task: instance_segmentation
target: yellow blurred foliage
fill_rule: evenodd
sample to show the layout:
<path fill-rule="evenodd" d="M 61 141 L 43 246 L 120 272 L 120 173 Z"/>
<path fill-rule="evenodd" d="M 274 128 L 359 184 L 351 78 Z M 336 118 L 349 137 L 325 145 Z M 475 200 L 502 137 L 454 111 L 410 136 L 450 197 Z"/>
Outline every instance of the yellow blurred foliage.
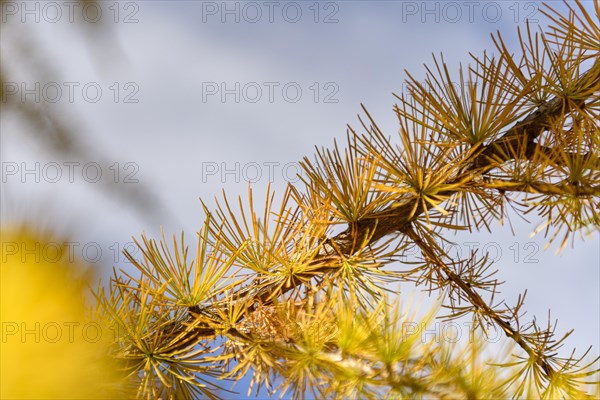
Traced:
<path fill-rule="evenodd" d="M 0 397 L 15 399 L 64 399 L 109 398 L 122 397 L 124 393 L 115 391 L 118 386 L 117 365 L 108 357 L 107 350 L 115 334 L 99 321 L 92 319 L 86 303 L 91 299 L 89 287 L 94 275 L 91 270 L 69 253 L 69 247 L 47 234 L 38 233 L 26 228 L 1 229 L 1 346 Z"/>

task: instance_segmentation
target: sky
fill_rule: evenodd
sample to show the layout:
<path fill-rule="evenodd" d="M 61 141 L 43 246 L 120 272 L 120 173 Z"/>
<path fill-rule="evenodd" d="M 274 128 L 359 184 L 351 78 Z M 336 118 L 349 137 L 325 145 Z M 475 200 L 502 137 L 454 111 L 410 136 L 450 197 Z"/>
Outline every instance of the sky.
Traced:
<path fill-rule="evenodd" d="M 372 1 L 224 2 L 178 1 L 106 2 L 97 7 L 71 7 L 62 2 L 2 2 L 1 53 L 4 79 L 10 82 L 8 101 L 32 102 L 60 116 L 87 154 L 86 159 L 54 152 L 43 132 L 4 105 L 0 120 L 2 172 L 2 224 L 24 218 L 63 228 L 78 240 L 74 249 L 106 275 L 112 265 L 129 268 L 120 251 L 143 232 L 157 238 L 161 227 L 167 236 L 184 231 L 191 243 L 203 220 L 200 197 L 210 206 L 223 188 L 230 199 L 246 194 L 249 181 L 255 193 L 264 193 L 269 184 L 279 194 L 288 182 L 296 182 L 301 157 L 314 155 L 314 149 L 345 139 L 347 124 L 360 131 L 361 104 L 367 108 L 383 131 L 393 135 L 398 131 L 392 94 L 403 94 L 407 69 L 416 78 L 424 77 L 423 63 L 431 65 L 432 55 L 442 55 L 452 71 L 471 62 L 470 54 L 481 55 L 484 50 L 493 51 L 490 34 L 500 30 L 510 46 L 515 46 L 516 30 L 528 18 L 544 23 L 538 2 L 495 1 L 469 2 Z M 457 250 L 466 254 L 471 245 L 497 254 L 499 277 L 505 281 L 500 294 L 510 305 L 527 288 L 526 319 L 535 316 L 543 323 L 550 308 L 552 320 L 559 319 L 558 332 L 576 329 L 565 347 L 583 350 L 592 345 L 597 355 L 600 344 L 600 246 L 598 233 L 555 256 L 555 246 L 544 252 L 544 238 L 529 236 L 537 224 L 514 220 L 515 234 L 506 225 L 489 234 L 484 232 L 456 236 Z M 150 207 L 140 207 L 124 193 L 133 193 Z M 560 2 L 550 2 L 554 7 L 564 8 Z"/>

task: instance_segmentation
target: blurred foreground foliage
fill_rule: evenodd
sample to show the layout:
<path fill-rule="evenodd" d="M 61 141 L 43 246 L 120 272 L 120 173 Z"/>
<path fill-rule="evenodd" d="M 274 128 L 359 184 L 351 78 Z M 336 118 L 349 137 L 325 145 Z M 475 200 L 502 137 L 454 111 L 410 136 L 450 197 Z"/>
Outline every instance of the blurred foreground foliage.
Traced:
<path fill-rule="evenodd" d="M 128 397 L 128 393 L 122 389 L 119 361 L 110 356 L 109 351 L 115 336 L 110 330 L 108 324 L 92 312 L 93 298 L 90 294 L 90 286 L 97 277 L 80 260 L 74 259 L 65 244 L 69 241 L 47 232 L 39 232 L 30 227 L 3 227 L 0 233 L 2 253 L 0 272 L 1 278 L 1 313 L 2 337 L 0 357 L 1 383 L 0 397 L 4 399 L 68 399 Z"/>

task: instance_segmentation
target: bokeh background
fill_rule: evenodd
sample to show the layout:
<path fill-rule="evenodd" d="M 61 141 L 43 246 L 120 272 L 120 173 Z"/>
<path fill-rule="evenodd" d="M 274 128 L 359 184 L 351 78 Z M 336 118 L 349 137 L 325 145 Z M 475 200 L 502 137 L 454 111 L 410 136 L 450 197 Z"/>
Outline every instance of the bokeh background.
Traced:
<path fill-rule="evenodd" d="M 18 2 L 2 1 L 1 48 L 2 110 L 0 119 L 2 176 L 0 187 L 2 225 L 26 222 L 69 234 L 75 254 L 92 264 L 101 276 L 108 277 L 112 266 L 131 268 L 120 252 L 126 247 L 136 254 L 130 239 L 144 233 L 158 238 L 161 226 L 167 236 L 184 231 L 191 244 L 203 218 L 199 197 L 211 206 L 222 189 L 230 196 L 246 195 L 249 181 L 256 195 L 264 193 L 269 185 L 280 194 L 288 182 L 297 182 L 298 160 L 314 153 L 314 146 L 327 146 L 345 138 L 347 124 L 361 131 L 357 116 L 363 103 L 384 131 L 392 135 L 397 131 L 393 93 L 402 94 L 407 70 L 417 77 L 425 76 L 423 65 L 441 53 L 452 71 L 470 62 L 469 52 L 479 56 L 486 50 L 494 52 L 489 34 L 498 30 L 516 50 L 517 27 L 524 27 L 528 17 L 534 25 L 547 23 L 539 2 L 495 1 L 432 2 L 410 1 L 335 1 L 259 2 L 146 1 Z M 559 321 L 557 333 L 575 329 L 565 349 L 600 348 L 600 238 L 597 232 L 555 256 L 556 245 L 544 252 L 545 238 L 529 236 L 540 220 L 531 215 L 531 224 L 513 217 L 511 226 L 496 226 L 494 233 L 461 234 L 454 237 L 457 252 L 466 254 L 471 247 L 489 250 L 505 283 L 499 296 L 514 305 L 518 295 L 528 288 L 524 320 L 546 321 L 549 308 Z M 551 1 L 553 8 L 565 9 L 563 2 Z"/>

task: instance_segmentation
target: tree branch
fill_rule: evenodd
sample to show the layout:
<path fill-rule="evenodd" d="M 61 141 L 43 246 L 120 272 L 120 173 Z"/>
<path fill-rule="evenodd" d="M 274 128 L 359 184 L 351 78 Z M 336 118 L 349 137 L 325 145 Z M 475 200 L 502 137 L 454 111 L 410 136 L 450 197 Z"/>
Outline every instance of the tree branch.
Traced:
<path fill-rule="evenodd" d="M 447 275 L 449 281 L 461 289 L 464 294 L 468 297 L 472 305 L 480 310 L 502 329 L 508 337 L 515 341 L 544 371 L 549 379 L 554 374 L 554 370 L 546 359 L 543 354 L 538 354 L 523 338 L 519 331 L 515 329 L 493 309 L 487 304 L 475 290 L 458 275 L 451 270 L 439 257 L 416 233 L 411 226 L 403 231 L 411 240 L 416 243 L 427 258 Z"/>
<path fill-rule="evenodd" d="M 382 238 L 391 234 L 405 233 L 427 254 L 427 249 L 409 225 L 428 209 L 420 203 L 415 209 L 414 203 L 409 200 L 403 204 L 390 207 L 376 217 L 367 217 L 350 224 L 346 230 L 335 236 L 324 241 L 318 256 L 313 262 L 324 266 L 317 271 L 324 274 L 338 269 L 328 260 L 337 259 L 351 255 L 357 251 L 362 244 L 373 244 Z M 501 137 L 483 147 L 479 153 L 475 155 L 466 172 L 471 172 L 472 180 L 481 177 L 494 168 L 512 159 L 519 154 L 532 155 L 536 147 L 541 148 L 535 141 L 551 124 L 553 119 L 584 105 L 586 99 L 568 100 L 559 97 L 555 97 L 541 105 L 524 119 L 518 122 Z M 445 272 L 451 282 L 463 291 L 475 307 L 483 310 L 511 338 L 532 357 L 537 357 L 537 362 L 545 372 L 548 378 L 552 377 L 553 369 L 543 357 L 537 354 L 522 338 L 519 332 L 513 328 L 492 309 L 484 301 L 470 286 L 438 259 L 435 263 Z M 524 191 L 535 190 L 540 193 L 564 195 L 566 191 L 560 191 L 561 187 L 569 193 L 589 196 L 597 195 L 599 188 L 580 188 L 564 185 L 556 185 L 541 183 L 515 185 L 509 181 L 496 181 L 495 188 Z M 274 290 L 280 286 L 265 284 L 259 287 L 255 285 L 240 289 L 235 297 L 255 300 L 253 305 L 249 307 L 248 312 L 252 312 L 259 304 L 268 304 L 272 302 Z M 597 85 L 600 81 L 600 59 L 590 70 L 580 78 L 581 85 Z M 294 278 L 287 287 L 281 287 L 280 296 L 301 285 L 303 280 Z M 435 255 L 429 254 L 431 260 L 436 260 Z M 455 192 L 442 193 L 449 196 Z M 219 306 L 221 301 L 211 306 Z M 311 277 L 316 273 L 312 270 Z"/>

